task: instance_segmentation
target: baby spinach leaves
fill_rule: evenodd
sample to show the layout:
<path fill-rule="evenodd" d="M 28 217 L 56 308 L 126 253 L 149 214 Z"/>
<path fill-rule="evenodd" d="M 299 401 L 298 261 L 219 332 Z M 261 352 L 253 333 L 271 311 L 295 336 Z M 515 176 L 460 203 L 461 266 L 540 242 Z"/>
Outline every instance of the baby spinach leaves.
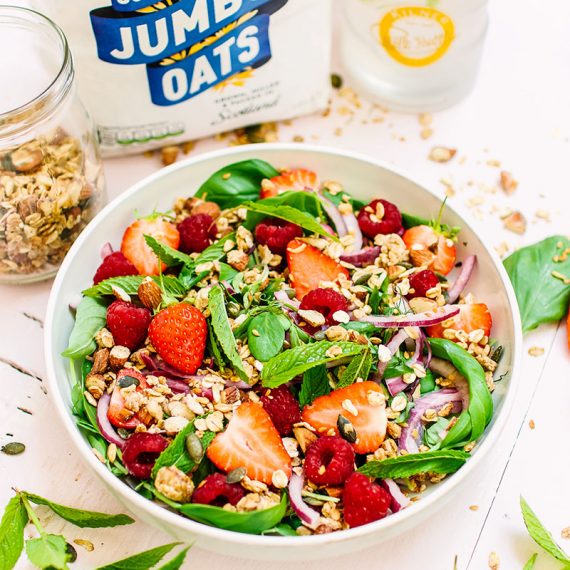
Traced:
<path fill-rule="evenodd" d="M 251 319 L 248 328 L 248 345 L 251 352 L 254 357 L 261 362 L 265 362 L 278 354 L 282 349 L 285 338 L 285 330 L 278 315 L 268 312 L 262 312 Z"/>
<path fill-rule="evenodd" d="M 100 299 L 96 298 L 84 297 L 77 308 L 74 326 L 70 337 L 68 346 L 62 355 L 71 359 L 78 359 L 92 353 L 96 349 L 95 334 L 106 324 L 106 317 L 107 305 Z"/>
<path fill-rule="evenodd" d="M 298 398 L 299 402 L 301 408 L 312 403 L 317 397 L 329 394 L 331 390 L 328 378 L 326 366 L 324 363 L 307 370 L 304 374 Z"/>

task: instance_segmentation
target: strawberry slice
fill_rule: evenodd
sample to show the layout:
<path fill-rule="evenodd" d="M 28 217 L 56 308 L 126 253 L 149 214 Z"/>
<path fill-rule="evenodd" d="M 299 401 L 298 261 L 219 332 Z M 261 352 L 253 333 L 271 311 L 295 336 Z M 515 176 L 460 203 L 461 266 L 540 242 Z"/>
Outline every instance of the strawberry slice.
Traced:
<path fill-rule="evenodd" d="M 320 433 L 327 433 L 331 430 L 338 434 L 337 422 L 340 414 L 350 421 L 354 427 L 357 435 L 356 441 L 353 446 L 356 452 L 362 454 L 375 452 L 385 439 L 387 420 L 382 388 L 374 382 L 366 381 L 356 383 L 344 388 L 336 390 L 327 395 L 316 398 L 313 403 L 305 407 L 302 413 L 302 420 L 308 423 Z M 356 408 L 356 415 L 349 410 Z"/>
<path fill-rule="evenodd" d="M 145 376 L 136 369 L 126 368 L 119 371 L 117 375 L 117 383 L 113 391 L 107 413 L 108 418 L 112 425 L 116 427 L 128 429 L 134 429 L 141 422 L 134 412 L 125 407 L 125 403 L 120 384 L 125 382 L 124 378 L 128 377 L 136 379 L 139 383 L 136 390 L 140 391 L 148 387 Z"/>
<path fill-rule="evenodd" d="M 412 260 L 414 260 L 413 253 L 415 251 L 419 252 L 424 251 L 431 253 L 435 256 L 431 262 L 427 265 L 428 269 L 447 275 L 454 267 L 456 260 L 456 248 L 453 240 L 438 232 L 430 226 L 425 225 L 413 226 L 404 232 L 402 238 L 405 243 L 407 248 L 412 252 Z M 417 265 L 422 265 L 423 263 L 414 263 Z"/>
<path fill-rule="evenodd" d="M 269 182 L 262 183 L 260 195 L 261 199 L 273 197 L 286 191 L 296 191 L 308 189 L 317 189 L 319 186 L 319 180 L 316 173 L 306 169 L 292 169 L 281 173 L 281 174 L 270 179 Z"/>
<path fill-rule="evenodd" d="M 291 474 L 291 460 L 284 447 L 281 439 L 270 417 L 260 404 L 249 402 L 241 404 L 234 413 L 225 431 L 217 435 L 207 449 L 207 457 L 221 470 L 227 472 L 242 466 L 246 469 L 247 476 L 254 480 L 261 481 L 267 484 L 271 484 L 273 472 L 277 470 L 283 470 L 289 478 Z"/>
<path fill-rule="evenodd" d="M 474 303 L 472 304 L 461 304 L 457 306 L 460 308 L 460 313 L 448 320 L 438 324 L 426 327 L 426 331 L 429 337 L 444 338 L 443 334 L 445 329 L 462 330 L 468 333 L 481 328 L 488 337 L 492 326 L 492 317 L 486 304 L 480 303 Z"/>
<path fill-rule="evenodd" d="M 165 271 L 166 265 L 162 263 L 159 271 L 159 261 L 156 255 L 145 242 L 144 235 L 149 235 L 161 242 L 175 249 L 178 248 L 180 241 L 180 235 L 175 225 L 159 217 L 153 216 L 146 218 L 142 218 L 134 222 L 125 230 L 122 241 L 121 250 L 124 255 L 136 268 L 140 275 L 158 275 L 160 271 Z"/>
<path fill-rule="evenodd" d="M 322 281 L 335 282 L 339 279 L 339 275 L 343 275 L 348 278 L 349 274 L 348 270 L 330 257 L 326 255 L 316 248 L 296 239 L 289 242 L 287 246 L 287 261 L 290 273 L 290 279 L 295 290 L 297 299 L 301 300 L 309 291 L 319 288 Z"/>

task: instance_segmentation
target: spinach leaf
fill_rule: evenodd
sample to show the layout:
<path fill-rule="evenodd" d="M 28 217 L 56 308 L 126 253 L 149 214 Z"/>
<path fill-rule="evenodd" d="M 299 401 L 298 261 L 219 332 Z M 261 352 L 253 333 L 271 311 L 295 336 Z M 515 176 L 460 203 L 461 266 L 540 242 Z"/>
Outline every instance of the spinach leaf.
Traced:
<path fill-rule="evenodd" d="M 358 378 L 362 378 L 363 380 L 367 380 L 373 362 L 370 350 L 364 350 L 363 352 L 353 358 L 342 374 L 337 384 L 336 388 L 344 388 L 354 383 Z"/>
<path fill-rule="evenodd" d="M 11 498 L 6 507 L 0 523 L 0 570 L 11 570 L 16 564 L 20 556 L 24 546 L 24 530 L 28 520 L 28 515 L 25 507 L 19 495 Z"/>
<path fill-rule="evenodd" d="M 522 570 L 533 570 L 535 566 L 538 555 L 537 553 L 534 553 L 525 564 L 525 565 Z"/>
<path fill-rule="evenodd" d="M 193 259 L 188 255 L 169 246 L 161 242 L 152 236 L 146 234 L 144 237 L 146 243 L 162 262 L 166 264 L 169 267 L 183 264 L 187 265 L 193 263 Z"/>
<path fill-rule="evenodd" d="M 269 388 L 275 388 L 314 367 L 323 364 L 336 362 L 348 357 L 357 355 L 365 349 L 363 345 L 345 341 L 340 342 L 320 341 L 312 344 L 299 346 L 282 352 L 266 363 L 261 373 L 262 385 Z M 333 355 L 327 352 L 334 347 L 340 349 L 339 353 Z"/>
<path fill-rule="evenodd" d="M 220 281 L 231 281 L 239 272 L 229 265 L 221 261 L 219 265 L 220 266 L 219 277 Z"/>
<path fill-rule="evenodd" d="M 281 351 L 285 338 L 285 331 L 278 316 L 269 312 L 264 312 L 252 318 L 249 324 L 248 331 L 248 345 L 253 356 L 261 362 L 266 362 Z"/>
<path fill-rule="evenodd" d="M 570 286 L 561 279 L 554 277 L 552 273 L 556 272 L 570 278 L 570 254 L 564 259 L 558 258 L 564 250 L 570 247 L 570 239 L 556 235 L 516 251 L 504 260 L 504 265 L 512 283 L 518 302 L 524 333 L 534 329 L 541 324 L 560 320 L 566 313 L 570 297 Z M 555 257 L 561 261 L 554 261 Z"/>
<path fill-rule="evenodd" d="M 370 323 L 355 321 L 349 321 L 351 322 L 341 324 L 342 327 L 348 330 L 354 330 L 361 333 L 361 334 L 370 335 L 378 333 L 380 329 L 374 325 Z"/>
<path fill-rule="evenodd" d="M 217 340 L 213 332 L 211 322 L 208 321 L 207 324 L 208 328 L 207 347 L 208 353 L 213 357 L 218 368 L 223 372 L 225 368 L 225 363 Z"/>
<path fill-rule="evenodd" d="M 554 540 L 551 533 L 544 527 L 534 512 L 523 497 L 521 495 L 520 500 L 521 510 L 524 522 L 531 537 L 538 545 L 558 561 L 568 564 L 570 563 L 570 558 L 565 554 Z"/>
<path fill-rule="evenodd" d="M 214 332 L 222 350 L 237 374 L 243 381 L 248 382 L 249 378 L 247 373 L 244 368 L 241 358 L 238 353 L 236 342 L 228 318 L 225 305 L 225 299 L 223 290 L 220 285 L 216 285 L 209 291 L 209 307 L 211 314 L 211 322 Z"/>
<path fill-rule="evenodd" d="M 119 287 L 129 295 L 137 295 L 138 287 L 146 277 L 141 275 L 127 276 L 109 278 L 83 291 L 83 294 L 87 297 L 97 297 L 107 295 L 113 295 L 113 286 Z M 166 293 L 175 297 L 183 297 L 186 293 L 186 287 L 175 277 L 168 275 L 164 276 L 152 276 L 153 281 L 163 289 Z"/>
<path fill-rule="evenodd" d="M 403 375 L 404 374 L 413 372 L 413 369 L 408 366 L 406 360 L 399 350 L 391 359 L 388 363 L 382 377 L 385 379 L 395 378 Z"/>
<path fill-rule="evenodd" d="M 217 171 L 201 185 L 196 195 L 202 199 L 214 202 L 224 209 L 238 206 L 248 200 L 255 200 L 259 198 L 261 183 L 263 179 L 279 175 L 278 171 L 267 162 L 257 159 L 252 159 L 231 164 Z"/>
<path fill-rule="evenodd" d="M 274 208 L 279 208 L 283 206 L 288 206 L 296 209 L 302 212 L 305 212 L 314 218 L 319 218 L 324 221 L 324 211 L 320 199 L 316 193 L 303 191 L 286 191 L 276 196 L 257 201 L 256 203 L 268 206 Z M 266 214 L 252 211 L 249 210 L 246 221 L 246 227 L 251 230 L 266 216 Z"/>
<path fill-rule="evenodd" d="M 329 199 L 333 204 L 337 206 L 344 202 L 348 201 L 352 205 L 355 210 L 359 210 L 368 204 L 355 198 L 351 195 L 343 191 L 338 192 L 333 194 L 325 187 L 322 192 L 323 196 Z"/>
<path fill-rule="evenodd" d="M 274 527 L 261 532 L 262 535 L 267 536 L 297 536 L 296 530 L 288 524 L 280 523 Z"/>
<path fill-rule="evenodd" d="M 389 458 L 379 461 L 371 461 L 366 463 L 358 469 L 358 471 L 372 477 L 381 479 L 390 478 L 406 478 L 418 474 L 429 472 L 444 474 L 452 473 L 458 470 L 467 460 L 470 457 L 468 453 L 461 451 L 446 450 L 444 451 L 432 451 L 405 455 Z"/>
<path fill-rule="evenodd" d="M 425 376 L 420 379 L 420 394 L 423 395 L 427 393 L 431 392 L 436 389 L 436 383 L 435 378 L 432 372 L 428 369 Z"/>
<path fill-rule="evenodd" d="M 175 542 L 154 548 L 107 565 L 98 568 L 97 570 L 148 570 L 161 561 L 170 551 L 181 543 Z"/>
<path fill-rule="evenodd" d="M 379 289 L 375 286 L 370 294 L 368 303 L 372 310 L 372 314 L 378 314 L 381 298 L 381 294 Z"/>
<path fill-rule="evenodd" d="M 53 568 L 59 570 L 65 570 L 68 568 L 67 563 L 69 559 L 69 555 L 67 551 L 67 543 L 63 536 L 43 533 L 37 538 L 30 539 L 26 541 L 26 553 L 31 563 L 40 568 Z"/>
<path fill-rule="evenodd" d="M 424 432 L 424 442 L 432 449 L 438 449 L 440 446 L 443 440 L 441 436 L 442 432 L 445 437 L 445 431 L 450 421 L 448 418 L 441 417 L 429 426 Z"/>
<path fill-rule="evenodd" d="M 427 219 L 403 212 L 402 213 L 402 224 L 405 229 L 408 229 L 415 226 L 424 225 L 429 225 L 430 221 Z"/>
<path fill-rule="evenodd" d="M 132 518 L 124 514 L 113 515 L 104 513 L 73 508 L 59 504 L 34 494 L 26 492 L 23 492 L 26 498 L 35 504 L 48 506 L 52 511 L 65 520 L 81 528 L 101 528 L 112 527 L 131 524 L 135 522 Z"/>
<path fill-rule="evenodd" d="M 234 512 L 225 510 L 220 507 L 195 503 L 184 504 L 177 507 L 180 512 L 189 517 L 200 522 L 228 530 L 252 534 L 259 534 L 268 529 L 275 527 L 281 520 L 285 514 L 287 509 L 287 495 L 284 493 L 279 504 L 263 510 L 248 512 Z"/>
<path fill-rule="evenodd" d="M 90 354 L 96 349 L 95 335 L 106 323 L 106 313 L 107 309 L 106 304 L 102 300 L 84 297 L 77 308 L 74 326 L 70 336 L 68 346 L 62 355 L 71 359 L 78 359 Z"/>
<path fill-rule="evenodd" d="M 331 390 L 328 378 L 326 364 L 322 364 L 311 368 L 304 373 L 299 395 L 299 401 L 301 408 L 312 403 L 317 397 L 329 394 Z"/>
<path fill-rule="evenodd" d="M 181 551 L 174 557 L 169 561 L 163 565 L 162 565 L 156 570 L 179 570 L 184 562 L 188 551 L 190 548 L 189 546 Z"/>

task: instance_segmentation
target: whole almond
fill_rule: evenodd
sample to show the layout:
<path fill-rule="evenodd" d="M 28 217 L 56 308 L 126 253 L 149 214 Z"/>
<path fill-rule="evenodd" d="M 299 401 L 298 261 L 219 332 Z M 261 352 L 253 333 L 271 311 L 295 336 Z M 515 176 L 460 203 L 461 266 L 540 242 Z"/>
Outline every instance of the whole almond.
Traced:
<path fill-rule="evenodd" d="M 201 214 L 206 214 L 212 217 L 214 221 L 221 213 L 221 209 L 216 203 L 207 201 L 196 204 L 192 209 L 191 212 L 192 215 Z"/>
<path fill-rule="evenodd" d="M 162 292 L 159 286 L 149 277 L 146 277 L 139 286 L 137 292 L 140 301 L 145 307 L 152 310 L 158 307 L 162 300 Z"/>
<path fill-rule="evenodd" d="M 309 446 L 317 439 L 317 435 L 306 428 L 301 426 L 296 426 L 298 427 L 293 427 L 294 436 L 303 452 L 304 453 Z"/>
<path fill-rule="evenodd" d="M 430 250 L 426 249 L 411 249 L 410 253 L 410 257 L 414 266 L 428 266 L 435 260 L 435 256 Z"/>

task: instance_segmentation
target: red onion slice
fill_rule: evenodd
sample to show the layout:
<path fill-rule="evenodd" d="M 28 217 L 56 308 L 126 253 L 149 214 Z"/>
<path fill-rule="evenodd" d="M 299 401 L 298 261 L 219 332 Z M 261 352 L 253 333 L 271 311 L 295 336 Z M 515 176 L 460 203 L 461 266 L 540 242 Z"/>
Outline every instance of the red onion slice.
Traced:
<path fill-rule="evenodd" d="M 358 223 L 357 219 L 353 213 L 341 215 L 348 233 L 354 236 L 354 241 L 351 247 L 353 251 L 358 251 L 362 249 L 363 243 L 363 236 Z"/>
<path fill-rule="evenodd" d="M 340 256 L 341 261 L 344 261 L 353 265 L 357 267 L 364 267 L 362 266 L 373 264 L 376 258 L 377 258 L 381 251 L 379 246 L 375 246 L 373 247 L 368 247 L 361 249 L 357 251 L 346 253 Z"/>
<path fill-rule="evenodd" d="M 469 280 L 476 263 L 477 259 L 476 255 L 469 255 L 463 262 L 461 271 L 456 280 L 448 290 L 449 303 L 454 303 L 459 297 Z"/>
<path fill-rule="evenodd" d="M 302 491 L 304 483 L 304 477 L 293 472 L 289 481 L 288 487 L 291 506 L 300 519 L 312 528 L 316 527 L 320 519 L 320 514 L 304 502 L 302 498 Z"/>
<path fill-rule="evenodd" d="M 290 299 L 285 290 L 277 290 L 274 295 L 276 300 L 298 310 L 300 306 L 300 301 L 294 299 Z"/>
<path fill-rule="evenodd" d="M 336 229 L 338 236 L 341 237 L 345 236 L 347 233 L 347 229 L 343 218 L 335 204 L 323 195 L 319 195 L 323 205 L 324 210 L 333 223 Z"/>
<path fill-rule="evenodd" d="M 185 394 L 190 392 L 190 388 L 187 383 L 181 380 L 177 380 L 168 378 L 166 378 L 166 382 L 168 386 L 172 391 L 173 393 L 178 394 L 183 393 Z"/>
<path fill-rule="evenodd" d="M 391 339 L 386 346 L 389 350 L 392 357 L 396 352 L 397 352 L 400 346 L 408 337 L 408 336 L 404 329 L 400 329 Z M 383 362 L 379 360 L 377 367 L 377 371 L 374 376 L 374 381 L 379 382 L 382 378 L 384 372 L 389 362 Z"/>
<path fill-rule="evenodd" d="M 392 397 L 408 388 L 408 384 L 405 383 L 402 376 L 386 379 L 384 381 L 387 387 L 389 392 Z"/>
<path fill-rule="evenodd" d="M 111 399 L 110 395 L 105 391 L 98 400 L 96 414 L 97 423 L 102 436 L 110 443 L 114 443 L 119 449 L 123 449 L 124 445 L 126 444 L 126 440 L 119 436 L 115 429 L 110 422 L 107 415 Z"/>
<path fill-rule="evenodd" d="M 174 379 L 184 380 L 189 376 L 182 372 L 167 363 L 162 359 L 156 355 L 153 355 L 142 353 L 141 358 L 149 371 L 154 375 L 159 376 L 163 376 L 167 378 Z"/>
<path fill-rule="evenodd" d="M 393 481 L 394 480 L 388 478 L 381 481 L 381 485 L 389 492 L 392 498 L 390 508 L 393 513 L 399 512 L 401 510 L 407 507 L 411 502 L 409 498 L 402 492 L 398 484 Z"/>
<path fill-rule="evenodd" d="M 450 362 L 440 358 L 435 357 L 431 359 L 429 368 L 438 375 L 451 380 L 454 382 L 454 386 L 461 395 L 462 399 L 463 408 L 466 409 L 469 407 L 470 399 L 468 382 Z"/>
<path fill-rule="evenodd" d="M 428 311 L 411 315 L 391 316 L 368 315 L 360 319 L 359 321 L 368 322 L 380 328 L 387 328 L 413 326 L 423 327 L 437 324 L 450 318 L 458 314 L 460 310 L 458 306 L 454 305 L 447 305 L 432 311 Z"/>
<path fill-rule="evenodd" d="M 103 245 L 100 250 L 100 256 L 103 260 L 114 251 L 112 245 L 108 242 L 104 244 Z"/>

